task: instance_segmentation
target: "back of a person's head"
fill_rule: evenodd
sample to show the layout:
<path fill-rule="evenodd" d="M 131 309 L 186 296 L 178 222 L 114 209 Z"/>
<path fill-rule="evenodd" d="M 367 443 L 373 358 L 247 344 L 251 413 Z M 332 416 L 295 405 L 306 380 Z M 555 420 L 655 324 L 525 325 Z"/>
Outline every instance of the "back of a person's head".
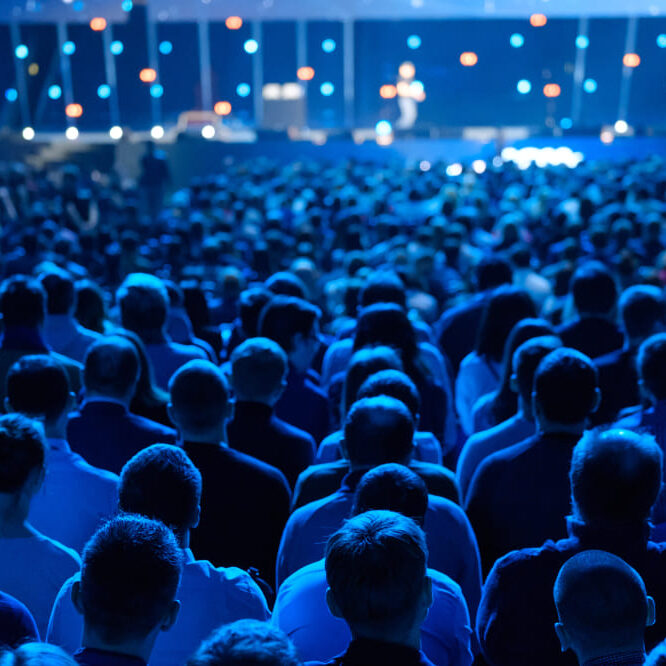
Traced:
<path fill-rule="evenodd" d="M 256 337 L 258 334 L 258 324 L 261 312 L 265 306 L 273 296 L 272 292 L 262 287 L 252 287 L 241 292 L 239 300 L 239 315 L 243 331 L 248 337 Z"/>
<path fill-rule="evenodd" d="M 276 295 L 289 296 L 301 299 L 306 299 L 307 290 L 302 280 L 294 274 L 288 271 L 280 271 L 272 275 L 266 280 L 264 284 L 267 290 Z"/>
<path fill-rule="evenodd" d="M 512 367 L 516 380 L 518 391 L 523 400 L 526 404 L 531 405 L 534 380 L 535 373 L 541 361 L 549 354 L 562 346 L 561 340 L 554 336 L 539 336 L 526 341 L 519 346 L 513 354 Z"/>
<path fill-rule="evenodd" d="M 76 293 L 76 307 L 74 315 L 78 322 L 84 327 L 101 333 L 104 332 L 105 307 L 104 294 L 98 285 L 89 280 L 82 280 L 75 283 Z"/>
<path fill-rule="evenodd" d="M 365 473 L 357 486 L 351 515 L 354 516 L 372 510 L 385 510 L 397 512 L 414 520 L 422 527 L 428 505 L 428 492 L 425 482 L 414 472 L 404 465 L 393 463 L 387 463 L 376 467 Z"/>
<path fill-rule="evenodd" d="M 359 298 L 360 306 L 364 308 L 377 303 L 392 303 L 397 305 L 404 309 L 406 306 L 406 294 L 404 284 L 396 274 L 388 272 L 378 272 L 373 274 L 365 281 L 360 293 Z"/>
<path fill-rule="evenodd" d="M 168 309 L 169 299 L 167 290 L 163 282 L 158 278 L 152 275 L 143 273 L 132 273 L 126 277 L 117 292 L 116 297 L 120 310 L 123 327 L 141 334 L 147 332 L 162 329 L 165 325 Z"/>
<path fill-rule="evenodd" d="M 60 417 L 69 404 L 70 392 L 70 386 L 68 376 L 62 364 L 51 356 L 43 355 L 28 355 L 21 358 L 12 365 L 8 372 L 6 382 L 6 396 L 11 409 L 33 418 L 52 421 Z"/>
<path fill-rule="evenodd" d="M 426 574 L 427 550 L 424 533 L 413 520 L 395 512 L 379 510 L 366 512 L 350 519 L 328 539 L 325 560 L 326 576 L 331 595 L 341 615 L 350 626 L 375 633 L 389 632 L 410 619 L 420 601 Z"/>
<path fill-rule="evenodd" d="M 198 522 L 202 485 L 201 474 L 191 461 L 183 449 L 168 444 L 155 444 L 140 451 L 129 460 L 122 469 L 118 494 L 119 508 L 122 512 L 139 515 L 161 521 L 168 526 L 180 537 Z"/>
<path fill-rule="evenodd" d="M 398 353 L 388 346 L 378 346 L 373 348 L 361 349 L 353 354 L 348 365 L 344 380 L 343 395 L 343 405 L 345 415 L 357 398 L 359 388 L 369 377 L 378 372 L 389 369 L 402 370 L 403 366 Z"/>
<path fill-rule="evenodd" d="M 592 361 L 579 351 L 569 348 L 560 348 L 550 353 L 540 362 L 535 374 L 533 399 L 535 414 L 539 413 L 552 423 L 572 425 L 583 422 L 595 409 L 599 401 L 598 382 L 598 373 Z"/>
<path fill-rule="evenodd" d="M 187 662 L 187 666 L 300 666 L 301 662 L 294 646 L 284 632 L 269 623 L 256 620 L 244 619 L 223 626 L 215 630 L 201 645 L 196 652 Z"/>
<path fill-rule="evenodd" d="M 481 259 L 477 266 L 475 272 L 477 287 L 479 291 L 483 291 L 511 283 L 513 278 L 511 264 L 504 258 L 497 256 L 488 256 Z"/>
<path fill-rule="evenodd" d="M 505 344 L 514 326 L 520 321 L 526 318 L 533 318 L 537 315 L 534 303 L 526 291 L 511 286 L 502 286 L 495 290 L 485 307 L 478 332 L 476 347 L 477 354 L 488 357 L 493 360 L 500 361 L 504 351 Z"/>
<path fill-rule="evenodd" d="M 278 295 L 270 300 L 262 310 L 259 321 L 258 334 L 262 337 L 266 337 L 278 343 L 286 353 L 292 352 L 293 339 L 295 335 L 299 334 L 306 338 L 312 331 L 313 327 L 321 315 L 320 310 L 303 299 L 290 296 Z"/>
<path fill-rule="evenodd" d="M 35 422 L 20 414 L 7 414 L 0 417 L 0 494 L 14 494 L 22 490 L 32 474 L 41 472 L 45 469 L 46 447 L 42 433 Z"/>
<path fill-rule="evenodd" d="M 180 579 L 182 554 L 174 535 L 162 522 L 134 515 L 121 515 L 104 524 L 87 543 L 82 558 L 79 605 L 86 626 L 93 629 L 108 645 L 121 644 L 128 640 L 144 638 L 156 628 L 170 611 L 175 599 Z"/>
<path fill-rule="evenodd" d="M 76 666 L 77 663 L 74 659 L 58 646 L 45 643 L 33 642 L 35 643 L 25 643 L 21 645 L 13 650 L 6 650 L 0 654 L 0 666 Z"/>
<path fill-rule="evenodd" d="M 96 341 L 88 348 L 84 361 L 83 383 L 87 393 L 93 393 L 114 398 L 121 398 L 127 396 L 136 385 L 139 375 L 140 368 L 138 355 L 134 346 L 130 341 L 123 337 L 117 336 L 110 336 Z"/>
<path fill-rule="evenodd" d="M 22 275 L 15 275 L 5 280 L 0 287 L 0 310 L 4 327 L 10 326 L 32 328 L 38 327 L 43 323 L 46 309 L 46 293 L 38 280 Z"/>
<path fill-rule="evenodd" d="M 386 396 L 380 396 L 372 398 L 365 398 L 354 403 L 349 411 L 344 426 L 344 447 L 351 463 L 360 466 L 373 466 L 390 462 L 401 463 L 409 459 L 413 446 L 414 424 L 413 419 L 407 407 L 397 399 Z"/>
<path fill-rule="evenodd" d="M 610 313 L 616 305 L 618 296 L 617 286 L 610 271 L 601 263 L 596 261 L 590 261 L 579 267 L 573 274 L 570 287 L 575 307 L 579 314 L 597 314 L 604 315 Z"/>
<path fill-rule="evenodd" d="M 643 342 L 639 349 L 637 364 L 641 381 L 645 390 L 656 400 L 666 400 L 666 333 L 661 333 L 652 336 Z"/>
<path fill-rule="evenodd" d="M 73 278 L 68 272 L 55 266 L 48 269 L 38 277 L 46 293 L 47 299 L 47 313 L 53 315 L 62 315 L 71 313 L 75 306 L 76 296 Z"/>
<path fill-rule="evenodd" d="M 651 285 L 633 285 L 624 290 L 619 301 L 619 306 L 624 328 L 628 336 L 633 339 L 637 338 L 644 339 L 659 330 L 663 330 L 666 317 L 666 305 L 661 291 L 658 287 Z"/>
<path fill-rule="evenodd" d="M 608 656 L 633 650 L 637 643 L 642 644 L 646 626 L 653 623 L 654 602 L 648 598 L 642 577 L 620 557 L 601 550 L 587 550 L 573 556 L 561 567 L 555 583 L 553 594 L 559 620 L 556 627 L 563 644 L 575 650 L 577 654 L 592 657 Z"/>
<path fill-rule="evenodd" d="M 287 370 L 287 357 L 283 349 L 275 342 L 267 338 L 256 337 L 246 340 L 234 350 L 231 357 L 232 379 L 233 388 L 238 400 L 264 402 L 277 394 L 283 384 Z"/>
<path fill-rule="evenodd" d="M 417 353 L 417 341 L 414 329 L 404 309 L 393 303 L 376 303 L 360 310 L 353 348 L 357 350 L 368 346 L 385 345 L 398 350 L 404 363 L 409 363 L 413 361 Z"/>
<path fill-rule="evenodd" d="M 383 395 L 395 398 L 407 406 L 416 423 L 420 413 L 420 394 L 415 384 L 405 373 L 395 369 L 386 369 L 373 373 L 362 384 L 357 392 L 356 399 L 368 398 Z"/>
<path fill-rule="evenodd" d="M 662 452 L 652 436 L 612 428 L 604 432 L 588 431 L 574 449 L 570 471 L 570 482 L 574 515 L 587 523 L 601 525 L 636 525 L 647 521 L 660 489 L 662 480 Z"/>
<path fill-rule="evenodd" d="M 177 417 L 179 427 L 194 431 L 203 431 L 215 427 L 226 417 L 230 395 L 227 381 L 218 367 L 209 361 L 199 360 L 193 360 L 181 367 L 171 378 L 169 384 L 170 401 L 172 409 Z"/>

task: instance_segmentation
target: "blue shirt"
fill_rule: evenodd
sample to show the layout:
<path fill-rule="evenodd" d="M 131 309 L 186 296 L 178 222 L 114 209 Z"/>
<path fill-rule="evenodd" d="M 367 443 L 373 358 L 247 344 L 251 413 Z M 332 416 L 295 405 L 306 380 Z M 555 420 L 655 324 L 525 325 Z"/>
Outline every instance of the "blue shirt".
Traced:
<path fill-rule="evenodd" d="M 446 498 L 429 495 L 424 527 L 429 551 L 429 566 L 451 577 L 462 588 L 472 617 L 474 617 L 480 596 L 481 580 L 478 549 L 472 528 L 461 508 Z M 305 565 L 315 562 L 323 557 L 327 539 L 338 529 L 349 516 L 353 503 L 355 489 L 364 471 L 348 473 L 337 492 L 320 500 L 304 505 L 292 513 L 283 532 L 277 559 L 277 586 L 290 575 Z"/>
<path fill-rule="evenodd" d="M 145 344 L 146 353 L 148 357 L 153 370 L 154 383 L 160 388 L 168 392 L 168 384 L 171 377 L 178 369 L 189 361 L 198 359 L 209 360 L 205 352 L 201 349 L 192 345 L 185 345 L 168 341 L 160 343 Z"/>
<path fill-rule="evenodd" d="M 89 465 L 81 456 L 72 452 L 67 442 L 60 439 L 49 439 L 44 483 L 31 502 L 29 520 L 32 525 L 46 535 L 81 553 L 85 544 L 103 521 L 115 514 L 117 507 L 118 478 L 115 474 Z"/>
<path fill-rule="evenodd" d="M 324 559 L 298 570 L 286 579 L 279 589 L 273 612 L 272 622 L 287 634 L 294 643 L 302 660 L 328 661 L 343 651 L 352 639 L 346 622 L 333 616 L 328 609 L 325 599 L 327 585 Z M 422 650 L 435 664 L 445 664 L 449 666 L 469 666 L 472 661 L 470 646 L 471 630 L 467 606 L 459 586 L 451 578 L 432 569 L 427 570 L 433 584 L 433 603 L 421 628 Z"/>
<path fill-rule="evenodd" d="M 475 351 L 465 357 L 460 366 L 456 380 L 455 389 L 455 403 L 457 412 L 463 432 L 468 435 L 474 433 L 473 420 L 473 409 L 478 399 L 485 395 L 494 391 L 499 387 L 500 381 L 501 364 L 481 357 Z"/>
<path fill-rule="evenodd" d="M 48 345 L 55 351 L 80 363 L 84 362 L 85 354 L 92 343 L 102 338 L 101 334 L 84 328 L 77 323 L 73 316 L 61 314 L 62 315 L 47 315 L 44 322 L 43 334 Z"/>
<path fill-rule="evenodd" d="M 150 663 L 162 666 L 182 666 L 205 638 L 217 627 L 241 619 L 248 618 L 264 621 L 271 617 L 265 599 L 260 589 L 247 573 L 235 567 L 216 568 L 208 561 L 196 560 L 187 548 L 178 597 L 181 607 L 176 623 L 168 632 L 160 632 L 152 652 Z M 57 597 L 53 608 L 46 638 L 49 643 L 53 643 L 72 653 L 80 647 L 83 624 L 82 617 L 75 608 L 71 599 L 71 587 L 81 577 L 78 573 L 64 584 Z"/>

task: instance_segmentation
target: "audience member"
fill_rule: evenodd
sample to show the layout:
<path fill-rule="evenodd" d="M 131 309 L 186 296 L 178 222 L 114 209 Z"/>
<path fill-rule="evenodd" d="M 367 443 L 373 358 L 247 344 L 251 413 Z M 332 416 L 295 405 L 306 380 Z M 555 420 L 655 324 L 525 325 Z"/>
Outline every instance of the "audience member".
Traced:
<path fill-rule="evenodd" d="M 197 651 L 187 662 L 187 666 L 301 666 L 301 661 L 293 644 L 283 632 L 267 623 L 254 620 L 240 620 L 221 627 L 215 631 L 205 640 Z"/>
<path fill-rule="evenodd" d="M 539 548 L 531 548 L 510 553 L 495 564 L 485 583 L 477 619 L 476 630 L 483 653 L 489 663 L 505 666 L 518 664 L 575 665 L 577 659 L 570 653 L 562 653 L 553 626 L 558 619 L 552 601 L 552 591 L 558 571 L 569 558 L 583 550 L 604 550 L 620 557 L 640 574 L 658 609 L 666 600 L 666 581 L 663 576 L 666 557 L 666 545 L 648 541 L 650 513 L 659 492 L 662 476 L 662 453 L 652 438 L 621 430 L 586 433 L 574 450 L 570 474 L 572 514 L 567 520 L 569 537 L 555 542 L 548 540 Z M 647 649 L 654 647 L 666 634 L 666 619 L 657 613 L 655 625 L 647 628 L 645 636 Z"/>
<path fill-rule="evenodd" d="M 172 429 L 130 412 L 129 407 L 135 393 L 140 371 L 139 359 L 133 344 L 125 338 L 118 336 L 108 336 L 92 344 L 85 357 L 84 378 L 84 399 L 79 409 L 71 414 L 67 427 L 67 439 L 74 450 L 91 464 L 118 473 L 127 460 L 139 450 L 155 443 L 175 443 L 177 433 Z"/>
<path fill-rule="evenodd" d="M 645 657 L 644 634 L 646 626 L 651 626 L 655 620 L 654 600 L 646 594 L 645 586 L 639 574 L 619 557 L 599 550 L 589 550 L 577 554 L 567 561 L 561 569 L 555 582 L 554 597 L 558 618 L 555 629 L 563 651 L 570 649 L 575 653 L 580 666 L 590 664 L 611 666 L 617 663 L 638 666 L 644 665 Z"/>
<path fill-rule="evenodd" d="M 538 433 L 520 443 L 491 455 L 479 465 L 470 485 L 465 507 L 478 539 L 484 571 L 488 571 L 499 557 L 514 549 L 540 545 L 548 538 L 562 538 L 567 535 L 565 518 L 569 510 L 568 473 L 573 449 L 583 433 L 588 416 L 598 405 L 597 371 L 589 358 L 572 349 L 564 348 L 550 352 L 540 363 L 534 377 L 533 409 Z"/>
<path fill-rule="evenodd" d="M 203 483 L 201 504 L 202 510 L 199 525 L 191 532 L 191 546 L 196 558 L 209 560 L 216 566 L 237 566 L 245 569 L 256 568 L 265 580 L 272 582 L 276 556 L 282 530 L 288 518 L 291 495 L 288 483 L 279 470 L 256 459 L 234 450 L 227 445 L 226 424 L 231 412 L 229 389 L 225 378 L 216 366 L 206 361 L 191 361 L 178 370 L 170 381 L 170 415 L 178 430 L 182 446 L 201 474 Z"/>
<path fill-rule="evenodd" d="M 80 560 L 76 552 L 38 532 L 28 521 L 31 503 L 43 482 L 46 466 L 46 444 L 38 426 L 28 418 L 18 414 L 0 415 L 0 590 L 13 596 L 25 604 L 35 619 L 40 635 L 45 636 L 50 612 L 54 600 L 62 584 L 79 568 Z"/>
<path fill-rule="evenodd" d="M 183 450 L 170 445 L 156 444 L 137 453 L 122 469 L 118 506 L 122 512 L 158 520 L 172 529 L 183 552 L 183 571 L 178 595 L 181 607 L 177 620 L 169 632 L 159 634 L 152 652 L 151 662 L 165 666 L 181 666 L 213 628 L 241 618 L 268 619 L 269 612 L 262 592 L 247 573 L 237 568 L 214 568 L 207 560 L 196 560 L 189 548 L 189 531 L 198 524 L 200 512 L 201 476 Z M 83 621 L 73 606 L 71 592 L 74 585 L 81 578 L 78 574 L 68 580 L 61 590 L 56 600 L 49 625 L 48 640 L 74 652 L 79 646 Z"/>
<path fill-rule="evenodd" d="M 27 641 L 35 640 L 39 640 L 39 634 L 35 621 L 30 612 L 25 605 L 8 594 L 0 591 L 0 649 L 14 648 L 18 647 Z"/>
<path fill-rule="evenodd" d="M 68 414 L 74 403 L 67 374 L 59 362 L 46 355 L 23 356 L 8 372 L 5 404 L 8 412 L 16 411 L 42 422 L 47 443 L 46 472 L 42 486 L 32 499 L 29 516 L 30 524 L 43 533 L 80 553 L 85 544 L 103 520 L 110 518 L 116 512 L 118 479 L 115 474 L 92 466 L 71 450 L 66 435 Z"/>
<path fill-rule="evenodd" d="M 285 387 L 288 368 L 286 354 L 278 344 L 266 338 L 250 338 L 236 348 L 231 357 L 231 384 L 236 399 L 233 416 L 226 426 L 229 444 L 232 448 L 263 461 L 281 470 L 293 488 L 299 474 L 313 463 L 316 445 L 311 435 L 290 425 L 275 415 L 274 408 Z"/>
<path fill-rule="evenodd" d="M 13 646 L 16 649 L 3 652 L 0 656 L 0 666 L 76 666 L 76 661 L 57 646 L 36 642 L 26 642 L 25 644 Z"/>

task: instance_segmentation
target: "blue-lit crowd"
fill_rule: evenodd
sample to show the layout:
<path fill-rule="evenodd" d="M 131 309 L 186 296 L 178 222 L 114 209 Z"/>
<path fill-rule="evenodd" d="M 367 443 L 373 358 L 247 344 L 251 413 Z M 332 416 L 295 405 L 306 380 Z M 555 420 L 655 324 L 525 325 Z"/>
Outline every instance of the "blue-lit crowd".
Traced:
<path fill-rule="evenodd" d="M 666 665 L 666 501 L 663 483 L 666 421 L 666 163 L 663 158 L 542 168 L 494 160 L 482 174 L 467 168 L 455 176 L 445 163 L 419 163 L 222 161 L 218 172 L 175 189 L 162 154 L 149 145 L 139 182 L 70 164 L 39 169 L 12 162 L 0 166 L 0 666 L 433 666 Z"/>

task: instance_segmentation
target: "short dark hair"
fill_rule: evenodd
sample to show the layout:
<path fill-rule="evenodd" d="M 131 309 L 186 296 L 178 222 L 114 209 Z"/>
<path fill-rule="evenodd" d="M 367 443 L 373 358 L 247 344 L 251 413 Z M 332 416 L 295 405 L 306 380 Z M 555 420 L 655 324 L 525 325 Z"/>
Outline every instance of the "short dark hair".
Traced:
<path fill-rule="evenodd" d="M 71 275 L 66 271 L 55 266 L 50 267 L 39 276 L 39 280 L 46 292 L 47 298 L 47 312 L 54 315 L 63 314 L 68 314 L 75 308 L 76 296 L 74 281 Z"/>
<path fill-rule="evenodd" d="M 387 463 L 376 467 L 365 473 L 357 486 L 351 515 L 357 515 L 372 510 L 385 510 L 394 511 L 413 519 L 422 527 L 428 505 L 428 492 L 425 482 L 414 472 L 404 465 L 393 463 Z"/>
<path fill-rule="evenodd" d="M 260 336 L 274 340 L 288 353 L 292 351 L 293 341 L 294 336 L 298 334 L 306 336 L 311 332 L 315 324 L 321 316 L 320 310 L 303 299 L 287 296 L 277 295 L 266 304 L 260 316 L 258 332 Z"/>
<path fill-rule="evenodd" d="M 106 642 L 116 644 L 131 638 L 143 637 L 152 631 L 175 599 L 180 579 L 182 554 L 173 533 L 162 522 L 135 515 L 119 515 L 103 525 L 87 543 L 83 553 L 81 572 L 81 602 L 83 609 L 84 621 L 101 634 Z"/>
<path fill-rule="evenodd" d="M 357 399 L 386 395 L 397 399 L 407 406 L 415 421 L 419 417 L 421 403 L 419 391 L 413 381 L 405 373 L 395 369 L 386 369 L 374 373 L 363 382 L 357 393 Z"/>
<path fill-rule="evenodd" d="M 344 442 L 350 461 L 359 465 L 376 465 L 389 462 L 402 462 L 409 456 L 413 448 L 414 423 L 411 414 L 405 405 L 394 398 L 385 395 L 372 398 L 365 398 L 354 403 L 349 411 L 344 427 Z"/>
<path fill-rule="evenodd" d="M 476 267 L 475 273 L 478 290 L 483 291 L 511 283 L 513 278 L 511 265 L 509 261 L 502 257 L 494 255 L 490 255 L 482 258 Z"/>
<path fill-rule="evenodd" d="M 261 312 L 264 307 L 271 299 L 273 295 L 269 290 L 262 287 L 254 287 L 245 290 L 240 294 L 239 303 L 239 315 L 243 331 L 248 337 L 256 337 L 258 334 L 258 325 Z"/>
<path fill-rule="evenodd" d="M 22 275 L 15 275 L 6 279 L 0 286 L 0 311 L 2 315 L 3 326 L 20 326 L 32 328 L 40 326 L 44 320 L 46 304 L 46 294 L 40 282 L 33 278 Z"/>
<path fill-rule="evenodd" d="M 554 586 L 554 599 L 559 619 L 572 639 L 586 650 L 605 649 L 610 653 L 626 647 L 627 643 L 643 637 L 648 617 L 648 605 L 646 589 L 641 576 L 630 566 L 618 556 L 599 550 L 589 550 L 578 553 L 566 561 L 560 570 Z"/>
<path fill-rule="evenodd" d="M 343 395 L 343 402 L 344 414 L 346 414 L 358 397 L 358 390 L 367 378 L 380 371 L 388 369 L 401 370 L 403 366 L 398 353 L 392 348 L 385 346 L 379 346 L 358 350 L 351 356 L 344 378 Z"/>
<path fill-rule="evenodd" d="M 424 533 L 413 520 L 394 512 L 386 511 L 370 511 L 349 519 L 342 527 L 329 538 L 326 548 L 325 565 L 327 581 L 334 599 L 344 619 L 351 625 L 358 625 L 384 630 L 398 623 L 412 613 L 421 593 L 421 583 L 425 577 L 428 553 Z"/>
<path fill-rule="evenodd" d="M 561 340 L 554 336 L 539 336 L 522 343 L 515 351 L 512 358 L 512 367 L 516 378 L 519 394 L 526 403 L 531 405 L 534 380 L 535 373 L 541 361 L 551 352 L 562 346 Z"/>
<path fill-rule="evenodd" d="M 638 434 L 626 430 L 612 429 L 604 432 L 592 431 L 585 433 L 573 451 L 570 473 L 573 512 L 586 522 L 604 524 L 626 524 L 644 521 L 648 518 L 661 487 L 662 477 L 662 451 L 651 436 Z"/>
<path fill-rule="evenodd" d="M 136 453 L 124 466 L 121 472 L 119 490 L 119 507 L 121 511 L 140 515 L 161 521 L 172 529 L 180 537 L 196 522 L 202 489 L 201 475 L 183 449 L 167 444 L 155 444 Z"/>
<path fill-rule="evenodd" d="M 249 400 L 265 398 L 275 393 L 280 387 L 284 379 L 288 364 L 285 352 L 276 342 L 267 338 L 249 338 L 236 348 L 231 356 L 232 385 L 239 399 Z"/>
<path fill-rule="evenodd" d="M 284 632 L 269 623 L 250 619 L 244 619 L 223 626 L 215 630 L 201 645 L 196 652 L 187 662 L 187 666 L 300 666 L 301 662 L 294 646 Z"/>
<path fill-rule="evenodd" d="M 666 399 L 666 334 L 662 333 L 651 336 L 640 345 L 637 363 L 640 377 L 646 389 L 654 396 L 656 400 L 662 400 Z"/>
<path fill-rule="evenodd" d="M 278 295 L 289 296 L 305 300 L 307 291 L 303 281 L 296 275 L 288 271 L 282 271 L 275 273 L 265 280 L 264 284 L 267 289 L 274 294 Z"/>
<path fill-rule="evenodd" d="M 645 338 L 653 333 L 656 325 L 664 323 L 666 310 L 663 296 L 661 290 L 653 285 L 641 285 L 632 285 L 624 290 L 619 299 L 619 305 L 625 331 L 632 338 Z"/>
<path fill-rule="evenodd" d="M 32 420 L 20 414 L 7 414 L 0 416 L 0 493 L 12 494 L 20 491 L 24 486 L 30 474 L 37 469 L 41 470 L 45 469 L 46 446 L 42 432 Z"/>
<path fill-rule="evenodd" d="M 571 291 L 576 309 L 579 313 L 592 314 L 607 314 L 616 306 L 618 295 L 617 286 L 610 271 L 599 261 L 589 261 L 576 269 L 571 279 Z"/>
<path fill-rule="evenodd" d="M 110 397 L 120 397 L 126 395 L 139 378 L 140 364 L 137 352 L 133 344 L 125 338 L 120 336 L 109 336 L 93 342 L 87 350 L 84 361 L 83 383 L 86 391 L 94 391 Z"/>
<path fill-rule="evenodd" d="M 402 308 L 406 308 L 406 293 L 404 284 L 396 274 L 386 271 L 382 271 L 371 274 L 364 284 L 359 295 L 359 301 L 362 308 L 378 303 L 394 303 Z"/>
<path fill-rule="evenodd" d="M 12 409 L 34 418 L 44 418 L 47 422 L 58 418 L 68 406 L 70 391 L 70 385 L 68 375 L 62 364 L 51 356 L 45 355 L 28 355 L 22 357 L 12 365 L 8 372 L 6 382 L 6 394 Z"/>
<path fill-rule="evenodd" d="M 123 327 L 141 334 L 143 332 L 161 328 L 165 325 L 168 311 L 169 299 L 167 289 L 162 281 L 153 275 L 142 273 L 132 273 L 126 277 L 116 293 L 116 297 L 120 310 Z"/>
<path fill-rule="evenodd" d="M 194 360 L 187 363 L 176 371 L 169 381 L 169 390 L 172 407 L 177 413 L 184 426 L 194 430 L 204 430 L 218 424 L 227 407 L 230 396 L 229 388 L 226 379 L 220 369 L 210 361 Z"/>
<path fill-rule="evenodd" d="M 579 351 L 569 348 L 561 348 L 549 353 L 540 363 L 534 376 L 534 402 L 549 421 L 565 424 L 575 424 L 585 420 L 593 411 L 597 400 L 598 372 L 592 361 Z"/>

